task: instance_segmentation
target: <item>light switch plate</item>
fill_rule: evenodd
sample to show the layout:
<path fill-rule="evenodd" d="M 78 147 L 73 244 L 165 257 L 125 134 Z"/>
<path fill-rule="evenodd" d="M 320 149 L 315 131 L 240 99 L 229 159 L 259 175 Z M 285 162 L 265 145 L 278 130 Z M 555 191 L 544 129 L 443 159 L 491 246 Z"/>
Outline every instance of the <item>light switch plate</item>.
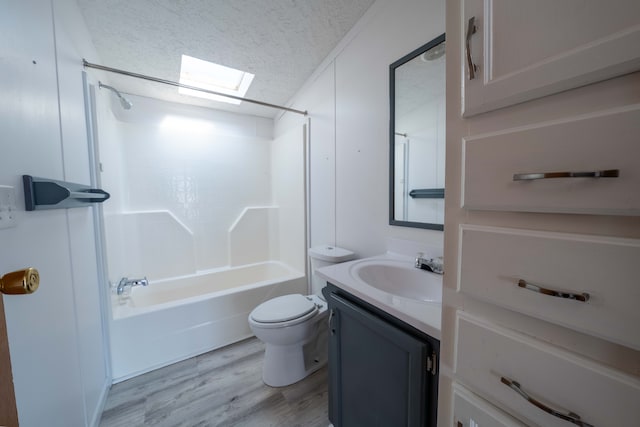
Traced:
<path fill-rule="evenodd" d="M 10 228 L 16 226 L 16 211 L 17 209 L 15 199 L 15 188 L 11 186 L 0 185 L 0 229 Z"/>

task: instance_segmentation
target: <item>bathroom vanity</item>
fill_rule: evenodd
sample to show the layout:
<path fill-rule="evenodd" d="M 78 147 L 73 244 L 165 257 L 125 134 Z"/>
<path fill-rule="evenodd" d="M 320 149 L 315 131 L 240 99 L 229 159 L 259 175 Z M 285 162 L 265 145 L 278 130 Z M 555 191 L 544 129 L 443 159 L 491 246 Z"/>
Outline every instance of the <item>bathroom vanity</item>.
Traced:
<path fill-rule="evenodd" d="M 329 318 L 329 418 L 335 427 L 344 427 L 364 425 L 436 426 L 440 320 L 441 276 L 415 269 L 410 258 L 397 259 L 387 255 L 345 263 L 321 269 L 317 273 L 328 282 L 323 292 L 328 304 Z M 375 283 L 362 281 L 363 271 L 372 266 L 389 274 L 379 273 L 390 282 L 389 288 L 382 290 Z M 403 295 L 415 279 L 425 288 L 422 292 L 411 296 Z"/>
<path fill-rule="evenodd" d="M 335 426 L 375 425 L 436 426 L 439 341 L 329 283 L 324 292 L 330 309 L 329 368 L 329 418 Z"/>

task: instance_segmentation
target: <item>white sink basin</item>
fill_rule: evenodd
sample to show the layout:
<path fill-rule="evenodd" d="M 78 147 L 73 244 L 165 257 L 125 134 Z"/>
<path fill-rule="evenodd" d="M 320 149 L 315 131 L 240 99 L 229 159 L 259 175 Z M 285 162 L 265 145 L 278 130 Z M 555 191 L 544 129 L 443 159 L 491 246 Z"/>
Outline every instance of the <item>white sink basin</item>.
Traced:
<path fill-rule="evenodd" d="M 410 299 L 429 302 L 442 302 L 442 276 L 426 271 L 415 268 L 411 262 L 383 259 L 370 259 L 354 263 L 350 269 L 350 273 L 353 278 L 369 286 L 389 294 Z"/>

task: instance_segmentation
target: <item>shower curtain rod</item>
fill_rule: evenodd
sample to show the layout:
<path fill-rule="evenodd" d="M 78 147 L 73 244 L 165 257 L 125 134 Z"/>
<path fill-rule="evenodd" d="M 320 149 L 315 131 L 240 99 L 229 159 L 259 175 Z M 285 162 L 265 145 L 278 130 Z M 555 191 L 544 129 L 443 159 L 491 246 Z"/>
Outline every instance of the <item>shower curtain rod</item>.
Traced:
<path fill-rule="evenodd" d="M 86 68 L 92 68 L 105 71 L 128 76 L 145 80 L 198 91 L 215 95 L 222 96 L 259 105 L 291 112 L 306 116 L 308 111 L 303 111 L 286 107 L 255 100 L 222 93 L 184 84 L 178 82 L 140 74 L 118 69 L 91 63 L 83 59 L 83 66 Z"/>

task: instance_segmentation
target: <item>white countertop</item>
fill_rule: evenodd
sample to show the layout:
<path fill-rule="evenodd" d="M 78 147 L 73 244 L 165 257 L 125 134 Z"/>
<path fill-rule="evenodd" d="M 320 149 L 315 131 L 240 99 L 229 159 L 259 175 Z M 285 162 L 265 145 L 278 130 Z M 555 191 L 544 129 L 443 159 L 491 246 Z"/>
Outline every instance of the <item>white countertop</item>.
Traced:
<path fill-rule="evenodd" d="M 392 260 L 406 262 L 409 268 L 413 268 L 414 260 L 410 257 L 400 255 L 393 253 L 387 253 L 383 255 L 323 267 L 316 270 L 316 274 L 327 281 L 412 326 L 436 339 L 440 340 L 441 334 L 441 303 L 421 301 L 393 295 L 368 285 L 351 274 L 351 269 L 354 264 L 374 260 Z"/>

